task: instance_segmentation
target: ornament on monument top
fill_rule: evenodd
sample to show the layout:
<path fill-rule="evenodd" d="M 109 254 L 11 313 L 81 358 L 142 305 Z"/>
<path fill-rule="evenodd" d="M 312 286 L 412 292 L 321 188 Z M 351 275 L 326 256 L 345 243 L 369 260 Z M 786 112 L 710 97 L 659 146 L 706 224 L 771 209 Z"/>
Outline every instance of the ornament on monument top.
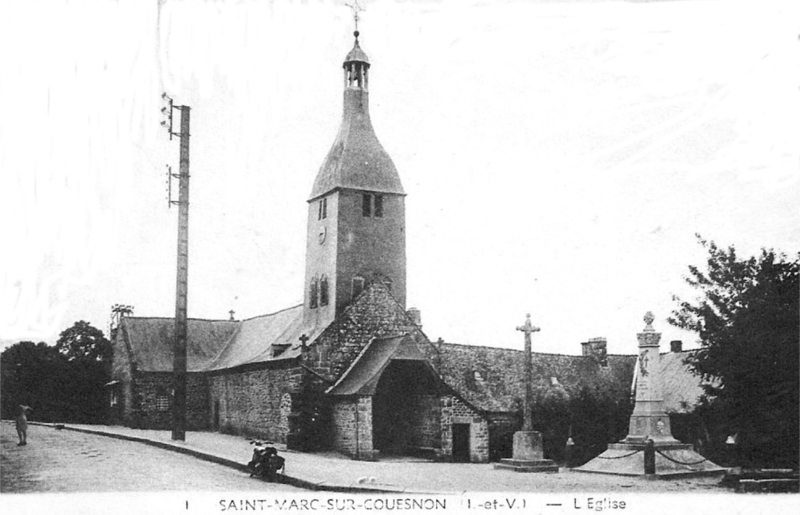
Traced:
<path fill-rule="evenodd" d="M 661 333 L 657 333 L 653 327 L 652 323 L 654 322 L 655 318 L 652 312 L 648 311 L 645 315 L 643 320 L 645 321 L 646 325 L 642 333 L 638 333 L 637 337 L 640 346 L 653 347 L 658 347 L 661 336 Z"/>
<path fill-rule="evenodd" d="M 645 321 L 646 325 L 644 329 L 644 331 L 649 332 L 653 332 L 655 331 L 652 325 L 655 319 L 654 314 L 653 316 L 652 312 L 648 311 L 644 316 L 643 320 Z"/>

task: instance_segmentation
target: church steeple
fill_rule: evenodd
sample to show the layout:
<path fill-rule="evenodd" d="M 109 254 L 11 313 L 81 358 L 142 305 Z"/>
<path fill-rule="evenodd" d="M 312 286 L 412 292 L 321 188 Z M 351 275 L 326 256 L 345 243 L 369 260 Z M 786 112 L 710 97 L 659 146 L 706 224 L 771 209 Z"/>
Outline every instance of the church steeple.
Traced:
<path fill-rule="evenodd" d="M 404 307 L 406 283 L 404 190 L 394 164 L 375 134 L 369 114 L 369 59 L 361 47 L 356 29 L 354 45 L 343 61 L 344 84 L 342 121 L 334 142 L 317 174 L 309 200 L 305 290 L 305 319 L 321 324 L 328 323 L 372 282 L 379 281 L 387 285 L 398 302 Z"/>
<path fill-rule="evenodd" d="M 393 162 L 378 140 L 371 123 L 369 111 L 369 95 L 368 91 L 370 62 L 365 52 L 361 49 L 356 30 L 354 46 L 343 61 L 344 85 L 343 117 L 338 134 L 316 177 L 310 198 L 311 201 L 337 188 L 361 189 L 403 195 L 404 191 L 398 174 Z"/>

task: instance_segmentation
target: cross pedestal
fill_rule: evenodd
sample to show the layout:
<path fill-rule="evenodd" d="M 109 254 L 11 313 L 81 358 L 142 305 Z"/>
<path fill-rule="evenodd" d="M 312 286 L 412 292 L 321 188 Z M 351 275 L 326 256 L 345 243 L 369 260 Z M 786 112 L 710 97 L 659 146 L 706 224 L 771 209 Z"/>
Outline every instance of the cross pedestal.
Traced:
<path fill-rule="evenodd" d="M 532 326 L 529 313 L 524 324 L 516 329 L 525 333 L 525 393 L 523 413 L 524 418 L 522 430 L 515 432 L 513 440 L 513 458 L 503 458 L 499 464 L 495 464 L 495 469 L 506 469 L 518 472 L 558 472 L 558 465 L 551 460 L 543 458 L 542 434 L 532 430 L 532 370 L 531 333 L 541 331 L 538 327 Z"/>

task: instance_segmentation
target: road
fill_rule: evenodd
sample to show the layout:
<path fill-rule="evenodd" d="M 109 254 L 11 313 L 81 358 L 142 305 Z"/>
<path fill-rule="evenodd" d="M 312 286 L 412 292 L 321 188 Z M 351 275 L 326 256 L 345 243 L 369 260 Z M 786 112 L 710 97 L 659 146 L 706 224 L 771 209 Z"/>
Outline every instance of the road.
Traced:
<path fill-rule="evenodd" d="M 17 446 L 17 437 L 13 422 L 2 421 L 0 433 L 0 493 L 79 492 L 225 491 L 296 492 L 304 491 L 287 485 L 270 484 L 250 477 L 246 473 L 174 452 L 153 447 L 143 444 L 65 430 L 59 431 L 49 427 L 29 426 L 27 446 Z"/>

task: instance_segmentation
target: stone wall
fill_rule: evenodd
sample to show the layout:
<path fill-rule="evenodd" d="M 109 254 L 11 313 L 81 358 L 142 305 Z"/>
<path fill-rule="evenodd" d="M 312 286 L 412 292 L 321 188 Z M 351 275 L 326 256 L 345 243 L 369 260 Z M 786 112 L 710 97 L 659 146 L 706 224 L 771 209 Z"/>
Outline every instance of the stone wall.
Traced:
<path fill-rule="evenodd" d="M 210 392 L 208 400 L 209 414 L 213 413 L 217 406 L 218 429 L 223 432 L 257 437 L 286 444 L 290 428 L 294 397 L 300 393 L 303 379 L 303 370 L 293 361 L 287 362 L 273 364 L 281 368 L 266 368 L 240 372 L 228 371 L 224 374 L 214 375 L 209 378 Z"/>
<path fill-rule="evenodd" d="M 410 445 L 416 448 L 421 449 L 429 450 L 441 449 L 442 438 L 441 423 L 441 405 L 440 398 L 435 395 L 417 395 L 411 401 L 415 409 L 412 412 L 412 418 L 410 421 Z"/>
<path fill-rule="evenodd" d="M 375 337 L 394 336 L 405 333 L 411 336 L 423 352 L 431 352 L 432 346 L 416 325 L 412 322 L 404 310 L 384 285 L 377 283 L 372 283 L 354 304 L 350 305 L 315 341 L 304 358 L 305 364 L 313 368 L 317 373 L 333 382 L 340 377 L 371 339 Z"/>
<path fill-rule="evenodd" d="M 133 383 L 133 366 L 130 357 L 130 353 L 123 338 L 124 325 L 114 329 L 111 336 L 112 351 L 111 380 L 120 381 L 118 404 L 111 411 L 111 422 L 114 424 L 129 424 L 135 407 L 135 401 Z"/>
<path fill-rule="evenodd" d="M 485 463 L 489 461 L 489 428 L 487 420 L 455 396 L 446 396 L 441 398 L 441 432 L 442 436 L 441 457 L 446 460 L 451 460 L 453 455 L 453 443 L 452 424 L 470 424 L 470 461 L 474 463 Z"/>
<path fill-rule="evenodd" d="M 173 377 L 171 373 L 161 373 L 163 372 L 135 373 L 133 391 L 134 407 L 126 423 L 135 427 L 151 429 L 170 429 L 172 425 L 172 416 L 171 411 L 173 403 L 172 393 L 173 385 Z M 205 430 L 209 428 L 208 394 L 208 382 L 206 377 L 199 373 L 187 373 L 186 400 L 186 430 Z"/>
<path fill-rule="evenodd" d="M 333 402 L 331 417 L 332 442 L 334 450 L 355 458 L 368 460 L 376 457 L 377 453 L 373 448 L 372 401 L 371 397 L 364 396 L 355 398 L 338 398 Z"/>

